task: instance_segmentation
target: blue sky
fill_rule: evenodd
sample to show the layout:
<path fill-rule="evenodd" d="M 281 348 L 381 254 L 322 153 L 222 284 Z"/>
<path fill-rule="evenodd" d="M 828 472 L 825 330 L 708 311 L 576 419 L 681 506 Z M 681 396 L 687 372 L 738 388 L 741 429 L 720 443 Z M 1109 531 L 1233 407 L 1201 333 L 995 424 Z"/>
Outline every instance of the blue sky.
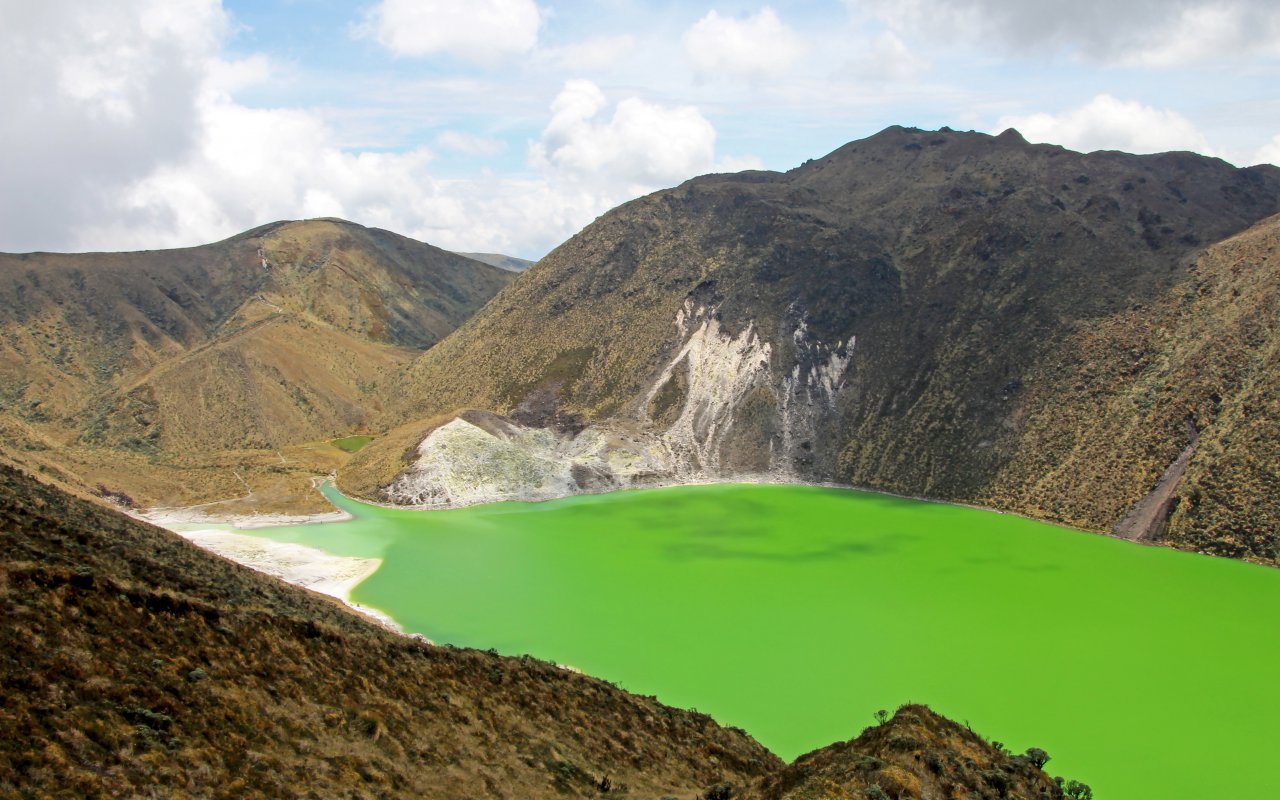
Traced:
<path fill-rule="evenodd" d="M 109 4 L 0 0 L 0 102 L 14 112 L 0 119 L 0 251 L 164 248 L 215 240 L 275 219 L 330 215 L 391 229 L 450 249 L 499 251 L 536 259 L 617 203 L 706 172 L 753 168 L 786 169 L 892 124 L 998 131 L 1013 125 L 1029 138 L 1079 149 L 1194 150 L 1242 165 L 1280 161 L 1280 4 L 1267 0 L 807 0 L 796 2 L 673 2 L 518 0 L 123 0 Z"/>

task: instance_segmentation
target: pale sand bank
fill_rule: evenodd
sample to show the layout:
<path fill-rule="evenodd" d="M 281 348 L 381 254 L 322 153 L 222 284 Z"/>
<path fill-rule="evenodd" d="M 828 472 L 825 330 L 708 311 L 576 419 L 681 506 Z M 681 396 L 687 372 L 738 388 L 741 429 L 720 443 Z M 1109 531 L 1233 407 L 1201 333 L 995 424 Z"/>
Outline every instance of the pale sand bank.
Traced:
<path fill-rule="evenodd" d="M 317 514 L 259 514 L 228 516 L 215 516 L 204 513 L 199 506 L 185 507 L 155 508 L 133 515 L 152 524 L 172 530 L 176 526 L 223 525 L 238 529 L 250 529 L 281 526 L 345 521 L 354 518 L 348 512 L 340 510 Z"/>
<path fill-rule="evenodd" d="M 284 543 L 218 529 L 199 529 L 174 531 L 198 546 L 243 565 L 301 587 L 337 598 L 355 610 L 398 632 L 402 632 L 395 620 L 380 610 L 352 602 L 349 594 L 357 585 L 375 572 L 381 564 L 381 559 L 337 556 L 316 548 L 294 543 Z"/>

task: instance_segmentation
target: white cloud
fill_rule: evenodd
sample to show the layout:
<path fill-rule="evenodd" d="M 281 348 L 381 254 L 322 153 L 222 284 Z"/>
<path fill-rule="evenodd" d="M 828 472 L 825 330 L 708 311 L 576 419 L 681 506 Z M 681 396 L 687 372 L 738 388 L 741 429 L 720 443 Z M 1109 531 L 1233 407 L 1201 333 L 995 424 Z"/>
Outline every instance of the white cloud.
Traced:
<path fill-rule="evenodd" d="M 883 31 L 872 40 L 865 51 L 851 59 L 852 72 L 857 77 L 869 80 L 894 81 L 906 81 L 916 77 L 929 69 L 929 62 L 911 51 L 899 36 L 892 31 Z"/>
<path fill-rule="evenodd" d="M 260 54 L 229 62 L 221 53 L 231 25 L 216 0 L 127 0 L 102 13 L 57 2 L 16 6 L 0 31 L 0 102 L 7 112 L 0 119 L 0 250 L 103 250 L 185 246 L 214 241 L 272 220 L 331 215 L 393 230 L 448 248 L 540 256 L 617 203 L 705 172 L 759 166 L 758 159 L 715 157 L 715 128 L 694 106 L 661 104 L 628 95 L 615 104 L 594 84 L 584 81 L 566 83 L 547 112 L 545 131 L 531 147 L 524 175 L 440 178 L 437 159 L 450 152 L 490 155 L 506 143 L 454 129 L 441 132 L 431 145 L 394 153 L 351 147 L 318 111 L 289 107 L 251 108 L 236 99 L 237 92 L 278 82 L 279 66 Z"/>
<path fill-rule="evenodd" d="M 759 157 L 749 155 L 747 156 L 727 156 L 716 161 L 712 169 L 715 173 L 729 173 L 750 170 L 765 170 L 765 165 Z"/>
<path fill-rule="evenodd" d="M 1276 135 L 1271 141 L 1263 146 L 1255 153 L 1251 162 L 1253 164 L 1270 164 L 1280 166 L 1280 135 Z"/>
<path fill-rule="evenodd" d="M 0 37 L 0 151 L 0 239 L 6 249 L 19 250 L 64 245 L 85 222 L 93 220 L 122 187 L 186 153 L 195 141 L 196 97 L 229 23 L 217 0 L 132 0 L 109 4 L 54 2 L 6 4 Z"/>
<path fill-rule="evenodd" d="M 356 29 L 357 36 L 373 36 L 392 53 L 403 56 L 423 56 L 445 53 L 460 59 L 480 63 L 494 63 L 505 57 L 529 52 L 536 46 L 542 14 L 532 0 L 382 0 L 368 14 L 363 25 Z"/>
<path fill-rule="evenodd" d="M 627 34 L 594 36 L 574 43 L 542 51 L 537 54 L 539 60 L 557 68 L 572 71 L 579 74 L 607 69 L 613 66 L 628 56 L 635 50 L 637 43 L 635 36 Z"/>
<path fill-rule="evenodd" d="M 714 163 L 715 129 L 693 106 L 661 107 L 632 96 L 617 103 L 610 118 L 604 119 L 602 113 L 608 105 L 605 96 L 594 83 L 584 80 L 570 80 L 551 105 L 552 117 L 539 142 L 532 144 L 530 151 L 531 162 L 547 171 L 588 183 L 630 187 L 626 191 L 637 193 L 668 185 L 710 170 Z"/>
<path fill-rule="evenodd" d="M 1154 67 L 1168 67 L 1211 60 L 1217 56 L 1230 55 L 1238 47 L 1250 49 L 1261 43 L 1251 38 L 1255 32 L 1247 29 L 1252 20 L 1242 3 L 1185 7 L 1163 23 L 1163 35 L 1129 51 L 1119 53 L 1116 60 L 1122 63 Z M 1270 19 L 1270 26 L 1280 35 L 1280 16 Z"/>
<path fill-rule="evenodd" d="M 459 131 L 445 131 L 436 136 L 436 145 L 441 148 L 475 156 L 490 156 L 502 152 L 507 145 L 501 140 L 479 136 Z"/>
<path fill-rule="evenodd" d="M 788 70 L 804 52 L 804 44 L 800 36 L 780 20 L 772 8 L 765 6 L 755 13 L 742 19 L 720 16 L 714 9 L 688 29 L 683 38 L 685 51 L 697 74 L 704 78 L 728 76 L 755 80 L 775 76 Z"/>
<path fill-rule="evenodd" d="M 77 235 L 80 247 L 107 240 L 117 247 L 133 248 L 180 245 L 212 240 L 271 220 L 315 216 L 357 217 L 370 224 L 402 222 L 414 211 L 423 212 L 422 189 L 415 185 L 415 178 L 422 177 L 431 154 L 422 149 L 403 154 L 344 153 L 332 144 L 333 133 L 312 114 L 294 109 L 246 109 L 223 96 L 207 98 L 201 105 L 199 146 L 186 159 L 161 167 L 122 192 L 114 214 L 106 213 L 103 223 L 85 226 Z"/>
<path fill-rule="evenodd" d="M 1067 53 L 1096 61 L 1161 67 L 1216 60 L 1229 61 L 1254 52 L 1280 53 L 1280 5 L 1273 0 L 1079 0 L 1064 4 L 1061 0 L 871 0 L 846 0 L 855 13 L 869 5 L 874 14 L 897 29 L 926 32 L 940 39 L 1027 53 Z"/>
<path fill-rule="evenodd" d="M 554 175 L 522 180 L 483 175 L 473 179 L 443 180 L 432 173 L 433 154 L 424 147 L 401 153 L 347 152 L 337 146 L 336 133 L 310 112 L 293 109 L 249 109 L 224 96 L 211 98 L 202 106 L 200 147 L 188 158 L 158 170 L 124 190 L 118 202 L 103 209 L 101 223 L 83 227 L 74 241 L 75 249 L 132 249 L 181 246 L 213 241 L 271 220 L 334 216 L 395 231 L 448 249 L 497 251 L 539 257 L 608 207 L 604 195 L 558 185 Z"/>
<path fill-rule="evenodd" d="M 1053 143 L 1084 152 L 1099 150 L 1121 150 L 1134 153 L 1151 153 L 1175 150 L 1188 150 L 1209 155 L 1214 154 L 1203 134 L 1188 119 L 1174 111 L 1157 109 L 1134 101 L 1123 101 L 1106 94 L 1100 94 L 1084 106 L 1057 114 L 1041 113 L 1005 116 L 1000 119 L 997 130 L 1014 127 L 1029 141 Z"/>

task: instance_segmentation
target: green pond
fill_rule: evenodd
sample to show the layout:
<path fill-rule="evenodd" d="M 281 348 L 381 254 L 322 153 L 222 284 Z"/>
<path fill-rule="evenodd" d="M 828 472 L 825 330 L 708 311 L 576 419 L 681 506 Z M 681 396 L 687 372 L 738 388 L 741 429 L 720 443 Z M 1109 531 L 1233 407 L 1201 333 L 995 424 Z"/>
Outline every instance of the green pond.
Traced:
<path fill-rule="evenodd" d="M 331 440 L 331 444 L 346 452 L 351 453 L 357 452 L 369 443 L 374 437 L 365 435 L 354 435 Z"/>
<path fill-rule="evenodd" d="M 383 558 L 382 567 L 354 591 L 352 600 L 384 610 L 410 631 L 444 643 L 534 656 L 574 667 L 676 706 L 692 707 L 746 730 L 785 759 L 857 734 L 881 708 L 922 701 L 1018 752 L 1035 745 L 1051 753 L 1048 772 L 1089 782 L 1100 800 L 1276 797 L 1280 780 L 1275 753 L 1280 737 L 1280 570 L 1128 543 L 987 511 L 837 489 L 770 485 L 715 485 L 632 491 L 538 503 L 503 503 L 449 511 L 413 512 L 361 505 L 327 489 L 330 499 L 356 516 L 349 522 L 261 530 L 257 535 L 314 546 L 336 554 Z"/>

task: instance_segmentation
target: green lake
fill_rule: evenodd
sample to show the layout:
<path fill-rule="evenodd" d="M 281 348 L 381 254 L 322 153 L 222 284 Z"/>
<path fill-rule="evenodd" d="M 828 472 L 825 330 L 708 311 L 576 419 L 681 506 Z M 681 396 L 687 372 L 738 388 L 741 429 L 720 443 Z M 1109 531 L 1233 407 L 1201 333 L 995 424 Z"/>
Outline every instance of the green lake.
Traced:
<path fill-rule="evenodd" d="M 277 541 L 299 542 L 341 555 L 383 558 L 383 566 L 353 592 L 353 600 L 385 610 L 407 629 L 443 643 L 523 654 L 566 664 L 677 706 L 692 707 L 746 730 L 785 759 L 858 733 L 880 708 L 921 701 L 1019 752 L 1036 745 L 1051 754 L 1047 772 L 1091 783 L 1099 800 L 1275 797 L 1280 781 L 1275 754 L 1280 737 L 1280 570 L 1133 544 L 992 512 L 845 490 L 775 485 L 715 485 L 631 491 L 537 503 L 503 503 L 449 511 L 413 512 L 364 506 L 327 489 L 334 502 L 356 515 L 353 521 L 254 531 Z"/>

